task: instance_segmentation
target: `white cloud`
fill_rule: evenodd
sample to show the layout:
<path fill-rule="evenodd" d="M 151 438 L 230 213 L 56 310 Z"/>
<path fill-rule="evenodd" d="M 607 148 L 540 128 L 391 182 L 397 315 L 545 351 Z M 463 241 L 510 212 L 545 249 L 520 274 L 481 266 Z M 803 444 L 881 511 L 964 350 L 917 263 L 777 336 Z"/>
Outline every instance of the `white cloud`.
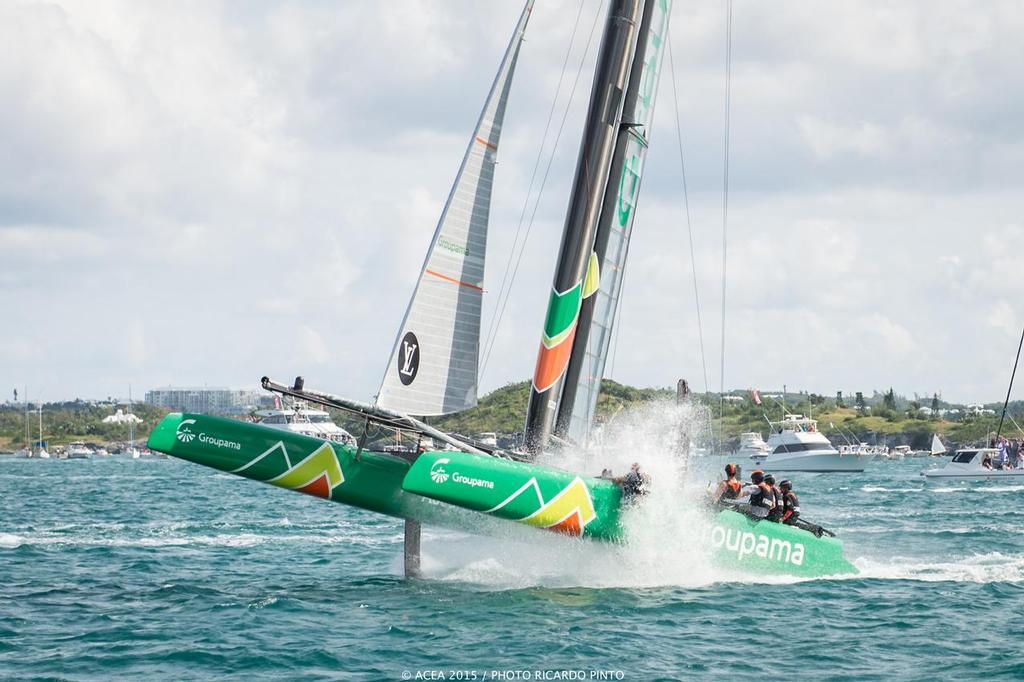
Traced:
<path fill-rule="evenodd" d="M 0 348 L 0 381 L 44 387 L 50 397 L 115 394 L 165 383 L 252 385 L 262 373 L 285 377 L 311 371 L 310 384 L 365 399 L 373 394 L 430 236 L 521 2 L 429 1 L 264 4 L 85 2 L 0 4 Z M 802 3 L 738 4 L 735 10 L 727 384 L 802 386 L 820 391 L 885 388 L 975 399 L 997 397 L 1024 313 L 1017 282 L 1024 237 L 1018 194 L 1024 158 L 1024 93 L 1012 88 L 1024 63 L 1024 14 L 1016 3 L 969 4 L 951 1 L 918 6 L 871 2 L 821 8 Z M 639 384 L 672 384 L 678 375 L 703 384 L 668 81 L 663 82 L 626 285 L 615 365 L 615 378 Z M 718 384 L 724 13 L 719 2 L 676 3 L 673 36 L 711 384 Z M 490 319 L 578 4 L 545 2 L 535 8 L 509 107 L 494 193 L 485 323 Z M 485 389 L 531 374 L 590 82 L 584 71 L 483 383 Z M 571 83 L 598 4 L 586 3 L 566 82 Z M 89 333 L 54 334 L 54 327 Z"/>

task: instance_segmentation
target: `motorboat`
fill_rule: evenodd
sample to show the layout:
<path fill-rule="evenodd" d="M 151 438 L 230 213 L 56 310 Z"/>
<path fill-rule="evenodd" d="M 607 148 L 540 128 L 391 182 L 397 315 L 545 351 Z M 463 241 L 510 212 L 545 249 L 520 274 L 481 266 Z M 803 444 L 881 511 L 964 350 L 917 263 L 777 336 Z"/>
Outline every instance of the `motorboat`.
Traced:
<path fill-rule="evenodd" d="M 255 413 L 256 423 L 326 440 L 349 444 L 355 444 L 356 440 L 349 432 L 334 423 L 329 413 L 323 410 L 309 408 L 305 406 L 298 405 L 292 408 L 260 410 Z"/>
<path fill-rule="evenodd" d="M 767 441 L 770 452 L 754 459 L 754 465 L 776 472 L 796 471 L 801 472 L 862 472 L 867 463 L 874 459 L 875 454 L 862 454 L 858 452 L 840 453 L 819 430 L 817 420 L 798 414 L 786 414 L 781 421 L 771 423 L 773 430 Z"/>
<path fill-rule="evenodd" d="M 991 448 L 958 449 L 952 459 L 942 467 L 924 470 L 920 473 L 928 480 L 976 480 L 1009 479 L 1024 480 L 1024 469 L 995 469 L 993 463 L 999 460 L 999 453 L 997 449 Z"/>
<path fill-rule="evenodd" d="M 908 445 L 900 445 L 889 449 L 881 455 L 883 458 L 894 460 L 901 460 L 910 455 L 911 450 Z"/>
<path fill-rule="evenodd" d="M 78 441 L 69 444 L 65 450 L 65 459 L 87 459 L 91 457 L 92 451 L 85 446 L 84 442 Z"/>
<path fill-rule="evenodd" d="M 738 458 L 745 456 L 754 459 L 766 456 L 772 451 L 759 432 L 740 433 L 740 440 L 736 455 Z"/>

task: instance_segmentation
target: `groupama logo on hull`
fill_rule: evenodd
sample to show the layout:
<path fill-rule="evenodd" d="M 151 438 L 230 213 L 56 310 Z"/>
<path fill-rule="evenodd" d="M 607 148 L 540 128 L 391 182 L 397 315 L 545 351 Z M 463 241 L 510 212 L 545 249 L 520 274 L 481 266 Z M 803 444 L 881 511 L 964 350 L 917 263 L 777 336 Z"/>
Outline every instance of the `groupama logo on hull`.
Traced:
<path fill-rule="evenodd" d="M 799 566 L 803 565 L 805 553 L 804 544 L 776 538 L 772 538 L 767 535 L 739 529 L 729 528 L 716 524 L 709 531 L 709 543 L 715 549 L 735 554 L 738 563 L 749 557 L 756 557 L 767 560 Z"/>
<path fill-rule="evenodd" d="M 494 482 L 490 480 L 474 477 L 466 476 L 457 471 L 449 474 L 443 465 L 450 463 L 450 458 L 440 458 L 431 466 L 430 473 L 430 477 L 433 482 L 439 484 L 445 484 L 449 479 L 456 483 L 472 487 L 477 487 L 490 489 L 494 489 Z"/>
<path fill-rule="evenodd" d="M 235 441 L 215 436 L 210 435 L 205 432 L 201 431 L 198 434 L 189 427 L 196 425 L 196 419 L 184 419 L 178 426 L 176 432 L 176 439 L 180 442 L 187 445 L 198 439 L 199 442 L 216 447 L 229 449 L 238 451 L 242 449 L 242 445 Z"/>

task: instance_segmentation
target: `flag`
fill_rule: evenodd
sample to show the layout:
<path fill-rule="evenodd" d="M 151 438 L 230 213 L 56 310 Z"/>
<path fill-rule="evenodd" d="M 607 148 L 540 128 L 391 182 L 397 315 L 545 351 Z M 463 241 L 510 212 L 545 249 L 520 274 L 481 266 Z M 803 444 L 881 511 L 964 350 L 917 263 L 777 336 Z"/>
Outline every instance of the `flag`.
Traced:
<path fill-rule="evenodd" d="M 751 393 L 753 401 L 757 406 L 762 404 L 759 393 L 759 389 L 752 389 Z"/>

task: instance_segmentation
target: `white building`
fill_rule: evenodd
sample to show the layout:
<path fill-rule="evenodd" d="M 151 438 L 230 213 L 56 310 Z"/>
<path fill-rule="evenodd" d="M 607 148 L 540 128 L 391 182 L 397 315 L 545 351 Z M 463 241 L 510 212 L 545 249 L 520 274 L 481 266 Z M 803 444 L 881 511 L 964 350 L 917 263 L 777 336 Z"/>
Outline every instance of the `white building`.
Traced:
<path fill-rule="evenodd" d="M 144 401 L 152 405 L 178 411 L 208 414 L 244 414 L 261 407 L 270 407 L 273 403 L 273 398 L 269 393 L 253 390 L 216 387 L 166 387 L 147 391 Z"/>
<path fill-rule="evenodd" d="M 131 413 L 126 413 L 121 409 L 117 409 L 115 413 L 102 419 L 102 423 L 124 424 L 133 423 L 137 424 L 142 422 L 143 420 L 136 415 Z"/>

